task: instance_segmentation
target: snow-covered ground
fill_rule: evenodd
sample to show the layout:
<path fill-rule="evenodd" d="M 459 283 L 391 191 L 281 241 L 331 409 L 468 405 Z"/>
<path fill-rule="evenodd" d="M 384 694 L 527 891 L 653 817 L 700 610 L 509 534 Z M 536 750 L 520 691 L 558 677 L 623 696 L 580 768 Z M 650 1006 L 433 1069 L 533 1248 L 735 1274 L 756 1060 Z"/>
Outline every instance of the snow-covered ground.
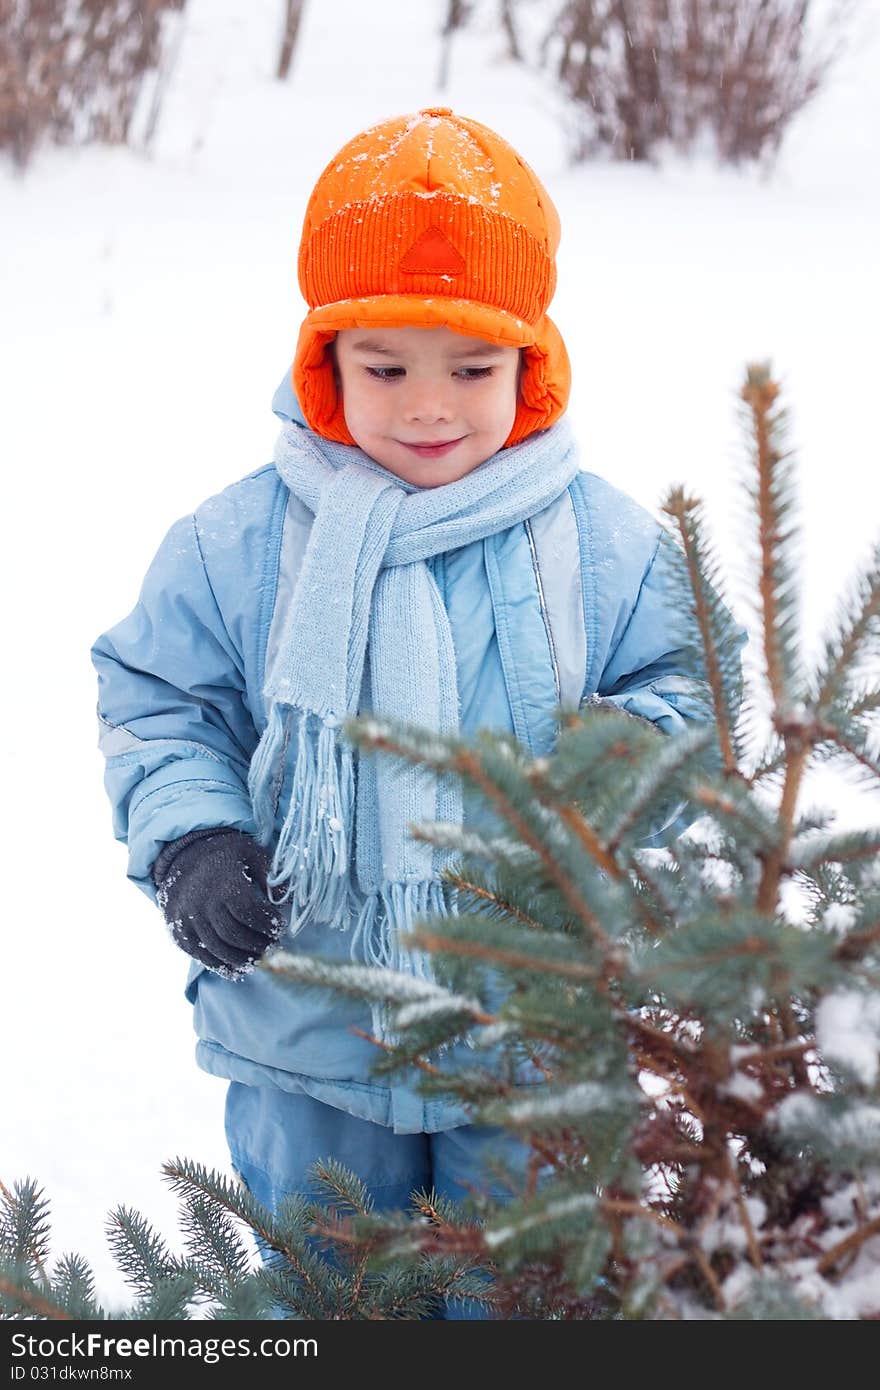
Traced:
<path fill-rule="evenodd" d="M 880 241 L 880 10 L 866 0 L 857 11 L 851 46 L 824 95 L 799 118 L 772 177 L 676 163 L 661 170 L 597 163 L 568 169 L 552 100 L 541 82 L 502 59 L 502 39 L 477 31 L 454 41 L 448 87 L 437 87 L 443 4 L 365 6 L 356 0 L 307 3 L 300 46 L 287 84 L 273 81 L 281 0 L 189 0 L 177 63 L 151 154 L 99 149 L 43 151 L 25 177 L 0 171 L 2 450 L 7 519 L 2 554 L 7 685 L 4 910 L 0 1005 L 4 1064 L 0 1181 L 36 1175 L 54 1204 L 55 1255 L 77 1248 L 94 1262 L 101 1294 L 116 1307 L 130 1298 L 103 1239 L 104 1215 L 120 1202 L 137 1207 L 177 1246 L 176 1205 L 158 1173 L 162 1160 L 183 1154 L 224 1170 L 223 1084 L 195 1069 L 183 957 L 171 946 L 156 910 L 125 879 L 125 850 L 113 841 L 96 740 L 92 641 L 133 607 L 144 570 L 171 522 L 221 487 L 269 460 L 276 427 L 268 402 L 291 358 L 304 308 L 295 281 L 296 248 L 312 181 L 339 146 L 370 122 L 440 101 L 501 131 L 537 170 L 560 209 L 563 232 L 555 313 L 575 368 L 571 410 L 586 466 L 654 508 L 674 481 L 703 495 L 737 615 L 755 630 L 741 558 L 748 545 L 736 396 L 747 360 L 770 358 L 785 384 L 799 466 L 804 639 L 809 653 L 846 580 L 866 557 L 880 517 L 876 248 Z M 849 825 L 877 819 L 877 805 L 839 782 L 816 778 L 809 788 Z"/>

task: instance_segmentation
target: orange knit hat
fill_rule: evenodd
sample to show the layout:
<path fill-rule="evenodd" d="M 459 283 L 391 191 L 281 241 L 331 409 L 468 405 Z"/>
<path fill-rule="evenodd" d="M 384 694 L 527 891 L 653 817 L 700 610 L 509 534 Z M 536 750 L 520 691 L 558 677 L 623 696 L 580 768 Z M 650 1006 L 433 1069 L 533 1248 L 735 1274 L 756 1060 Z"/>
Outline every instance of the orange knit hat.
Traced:
<path fill-rule="evenodd" d="M 352 445 L 327 348 L 339 330 L 353 327 L 446 326 L 457 332 L 525 349 L 516 416 L 504 448 L 557 421 L 567 406 L 570 384 L 569 361 L 562 338 L 546 312 L 556 285 L 555 253 L 560 239 L 559 215 L 537 176 L 507 142 L 485 126 L 442 107 L 431 107 L 372 126 L 347 143 L 323 170 L 307 205 L 298 259 L 299 285 L 310 311 L 301 326 L 291 380 L 309 426 L 322 437 Z"/>

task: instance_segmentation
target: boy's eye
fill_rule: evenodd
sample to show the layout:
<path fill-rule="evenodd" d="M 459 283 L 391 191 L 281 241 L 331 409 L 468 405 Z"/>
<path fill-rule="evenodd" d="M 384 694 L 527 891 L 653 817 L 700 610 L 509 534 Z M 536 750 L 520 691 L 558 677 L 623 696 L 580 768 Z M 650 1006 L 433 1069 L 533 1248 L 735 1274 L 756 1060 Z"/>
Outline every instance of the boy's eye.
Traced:
<path fill-rule="evenodd" d="M 395 367 L 366 367 L 367 373 L 375 379 L 382 381 L 392 381 L 399 375 L 405 374 L 404 369 Z M 495 369 L 490 366 L 485 367 L 464 367 L 455 372 L 465 381 L 482 379 L 491 375 Z"/>

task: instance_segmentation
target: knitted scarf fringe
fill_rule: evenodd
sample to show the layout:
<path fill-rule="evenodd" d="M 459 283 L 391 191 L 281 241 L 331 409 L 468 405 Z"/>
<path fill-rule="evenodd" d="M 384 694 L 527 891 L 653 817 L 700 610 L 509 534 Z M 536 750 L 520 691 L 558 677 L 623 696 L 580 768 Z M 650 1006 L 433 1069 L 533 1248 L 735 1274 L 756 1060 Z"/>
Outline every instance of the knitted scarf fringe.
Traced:
<path fill-rule="evenodd" d="M 458 916 L 458 891 L 456 887 L 438 879 L 406 882 L 385 882 L 367 896 L 361 907 L 352 937 L 350 952 L 352 960 L 372 966 L 380 966 L 403 972 L 431 984 L 437 984 L 429 953 L 417 949 L 409 950 L 403 946 L 400 936 L 414 930 L 417 918 L 432 916 Z M 371 1006 L 372 1030 L 379 1041 L 392 1046 L 399 1038 L 389 1021 L 396 1006 L 385 1001 L 372 1001 Z M 439 1055 L 449 1050 L 445 1043 L 432 1050 Z M 475 1045 L 469 1032 L 463 1039 L 470 1048 Z"/>
<path fill-rule="evenodd" d="M 339 743 L 340 718 L 275 704 L 270 711 L 269 722 L 250 766 L 249 785 L 259 839 L 266 846 L 270 841 L 284 773 L 285 757 L 293 722 L 298 722 L 297 752 L 287 814 L 280 831 L 267 879 L 270 900 L 276 905 L 291 901 L 290 933 L 295 934 L 307 921 L 324 922 L 344 931 L 349 925 L 349 848 L 351 840 L 355 790 L 352 747 Z"/>
<path fill-rule="evenodd" d="M 428 952 L 405 949 L 399 937 L 413 930 L 418 917 L 459 915 L 457 888 L 438 879 L 383 883 L 362 899 L 351 884 L 349 850 L 354 802 L 353 749 L 339 744 L 340 719 L 276 704 L 271 708 L 268 723 L 250 766 L 249 787 L 259 838 L 265 846 L 270 842 L 283 780 L 286 753 L 294 722 L 298 726 L 296 759 L 287 815 L 282 825 L 267 878 L 270 900 L 276 904 L 291 901 L 290 934 L 294 935 L 308 922 L 326 922 L 338 930 L 348 930 L 354 920 L 350 956 L 359 963 L 402 971 L 429 983 L 437 984 Z M 390 1046 L 398 1037 L 390 1022 L 394 1007 L 383 1000 L 370 1002 L 373 1035 Z M 439 1054 L 448 1050 L 445 1044 L 434 1050 Z M 470 1033 L 463 1040 L 473 1047 Z"/>

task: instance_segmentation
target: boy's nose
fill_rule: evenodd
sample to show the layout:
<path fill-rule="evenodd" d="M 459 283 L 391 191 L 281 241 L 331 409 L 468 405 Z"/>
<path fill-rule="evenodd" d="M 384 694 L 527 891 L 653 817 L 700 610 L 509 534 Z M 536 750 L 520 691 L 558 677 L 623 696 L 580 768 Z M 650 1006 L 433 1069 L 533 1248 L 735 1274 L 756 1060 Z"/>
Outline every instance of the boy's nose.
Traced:
<path fill-rule="evenodd" d="M 451 404 L 435 391 L 416 388 L 409 393 L 403 407 L 404 418 L 411 421 L 429 422 L 445 420 L 452 418 Z"/>

